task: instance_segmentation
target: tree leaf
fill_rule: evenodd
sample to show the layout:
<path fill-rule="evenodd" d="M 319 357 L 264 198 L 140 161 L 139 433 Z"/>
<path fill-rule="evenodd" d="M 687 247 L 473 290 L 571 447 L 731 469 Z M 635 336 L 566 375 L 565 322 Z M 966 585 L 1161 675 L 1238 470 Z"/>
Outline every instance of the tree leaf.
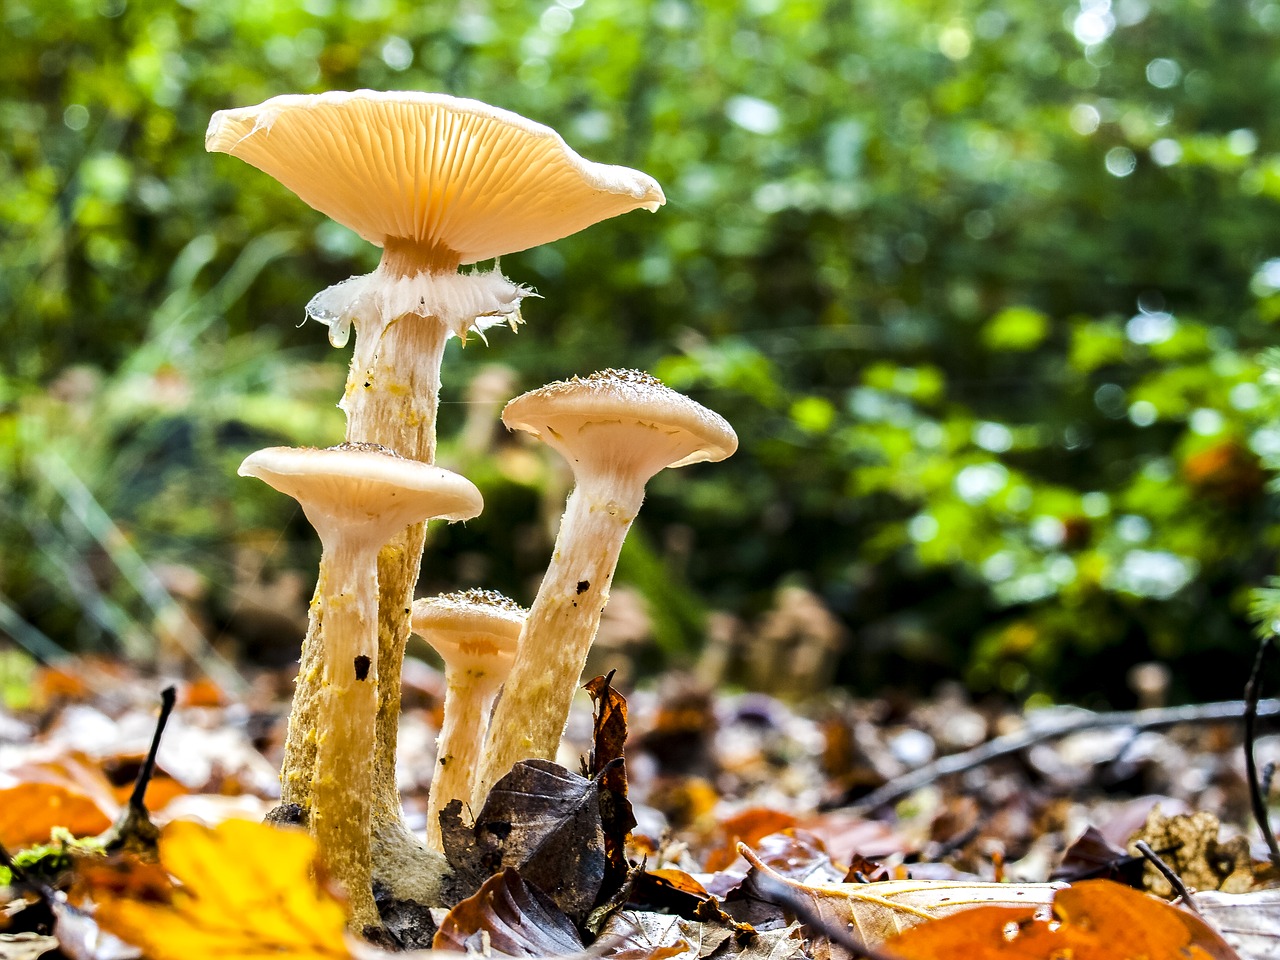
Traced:
<path fill-rule="evenodd" d="M 222 958 L 241 960 L 347 960 L 351 955 L 345 942 L 346 910 L 313 876 L 316 855 L 313 841 L 302 832 L 231 819 L 213 829 L 191 822 L 172 822 L 160 833 L 159 852 L 161 865 L 176 881 L 167 898 L 133 899 L 107 887 L 93 894 L 98 906 L 95 918 L 104 929 L 141 948 L 148 960 L 182 960 Z"/>
<path fill-rule="evenodd" d="M 597 901 L 605 873 L 605 849 L 600 807 L 600 781 L 579 776 L 550 761 L 538 759 L 519 762 L 493 788 L 472 828 L 461 821 L 461 803 L 451 801 L 441 813 L 442 838 L 447 858 L 458 873 L 461 888 L 476 890 L 482 880 L 509 867 L 517 868 L 526 881 L 539 887 L 568 915 L 579 923 Z"/>
<path fill-rule="evenodd" d="M 1043 960 L 1050 957 L 1070 957 L 1074 960 L 1125 960 L 1141 956 L 1153 960 L 1240 960 L 1233 950 L 1196 915 L 1110 880 L 1093 880 L 1059 890 L 1053 902 L 1053 922 L 1035 919 L 1031 909 L 1007 907 L 982 907 L 917 926 L 885 942 L 884 947 L 905 960 Z"/>
<path fill-rule="evenodd" d="M 443 920 L 432 944 L 432 949 L 465 952 L 473 952 L 481 942 L 489 947 L 478 951 L 514 957 L 548 957 L 581 952 L 585 948 L 572 922 L 548 897 L 535 887 L 526 884 L 515 869 L 508 868 L 485 882 L 476 894 L 457 904 Z"/>
<path fill-rule="evenodd" d="M 628 782 L 623 754 L 627 732 L 627 704 L 625 698 L 611 686 L 612 671 L 606 676 L 596 677 L 585 685 L 595 705 L 593 716 L 593 745 L 586 771 L 600 782 L 600 806 L 605 858 L 605 874 L 602 881 L 600 897 L 608 899 L 626 883 L 629 868 L 626 857 L 626 840 L 637 822 L 627 796 Z"/>
<path fill-rule="evenodd" d="M 1280 956 L 1280 888 L 1241 894 L 1228 894 L 1215 891 L 1207 891 L 1194 894 L 1193 898 L 1206 922 L 1222 935 L 1223 939 L 1244 956 L 1257 957 Z"/>
<path fill-rule="evenodd" d="M 1009 884 L 942 881 L 886 881 L 867 884 L 857 883 L 803 884 L 785 877 L 769 868 L 744 844 L 738 848 L 754 868 L 751 878 L 757 896 L 785 907 L 793 899 L 803 898 L 825 924 L 854 933 L 866 943 L 874 945 L 911 927 L 960 911 L 991 905 L 1023 908 L 1029 917 L 1036 907 L 1049 904 L 1060 884 Z M 809 949 L 813 960 L 853 960 L 851 952 L 818 935 Z"/>
<path fill-rule="evenodd" d="M 78 837 L 96 835 L 109 827 L 120 809 L 113 787 L 97 765 L 80 753 L 70 752 L 55 759 L 23 763 L 5 770 L 3 780 L 14 784 L 0 791 L 0 843 L 12 849 L 48 842 L 53 827 L 61 827 Z"/>

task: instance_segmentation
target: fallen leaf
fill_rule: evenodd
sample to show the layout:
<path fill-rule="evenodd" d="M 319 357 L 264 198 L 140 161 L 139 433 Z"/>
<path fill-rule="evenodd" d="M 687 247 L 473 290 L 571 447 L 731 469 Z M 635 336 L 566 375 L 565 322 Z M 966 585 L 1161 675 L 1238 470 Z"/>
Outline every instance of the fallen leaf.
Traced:
<path fill-rule="evenodd" d="M 600 782 L 600 809 L 605 859 L 605 873 L 601 883 L 600 896 L 607 899 L 620 889 L 626 881 L 629 870 L 626 854 L 627 837 L 637 824 L 631 805 L 627 797 L 628 783 L 623 753 L 627 732 L 627 704 L 625 698 L 611 687 L 612 672 L 606 676 L 596 677 L 584 686 L 595 704 L 593 716 L 593 746 L 585 772 Z"/>
<path fill-rule="evenodd" d="M 148 884 L 146 898 L 116 895 L 118 887 L 87 888 L 98 906 L 94 917 L 102 928 L 141 948 L 148 960 L 210 960 L 215 957 L 242 960 L 318 960 L 351 957 L 344 939 L 346 909 L 313 876 L 316 860 L 314 842 L 303 832 L 232 819 L 213 829 L 189 822 L 171 822 L 161 833 L 159 844 L 160 864 L 176 882 L 164 898 Z"/>
<path fill-rule="evenodd" d="M 1217 931 L 1234 948 L 1245 957 L 1280 957 L 1280 888 L 1242 894 L 1232 894 L 1210 891 L 1194 894 L 1193 898 L 1205 921 Z"/>
<path fill-rule="evenodd" d="M 461 802 L 451 801 L 441 813 L 442 839 L 446 857 L 457 872 L 463 889 L 477 890 L 483 880 L 509 867 L 517 868 L 526 881 L 539 887 L 570 917 L 580 922 L 598 899 L 606 868 L 599 781 L 582 777 L 550 761 L 538 759 L 520 762 L 494 786 L 473 826 L 461 822 Z"/>
<path fill-rule="evenodd" d="M 733 931 L 720 925 L 693 922 L 682 917 L 653 912 L 627 910 L 614 915 L 603 928 L 600 941 L 604 946 L 601 956 L 602 960 L 697 960 L 714 952 L 731 937 Z"/>
<path fill-rule="evenodd" d="M 26 762 L 8 768 L 0 776 L 4 789 L 0 789 L 0 843 L 12 850 L 49 841 L 52 828 L 60 826 L 76 837 L 96 835 L 109 827 L 119 812 L 120 806 L 115 797 L 113 786 L 96 764 L 82 754 L 73 752 L 53 759 Z"/>
<path fill-rule="evenodd" d="M 738 848 L 755 869 L 750 878 L 755 896 L 787 907 L 790 901 L 802 901 L 826 925 L 851 932 L 869 944 L 876 944 L 911 927 L 955 913 L 983 906 L 1019 907 L 1030 917 L 1038 906 L 1048 905 L 1061 884 L 1011 884 L 944 881 L 889 880 L 872 884 L 825 883 L 804 885 L 772 870 L 743 844 Z M 810 949 L 812 960 L 850 960 L 852 953 L 823 937 L 816 937 Z"/>
<path fill-rule="evenodd" d="M 1059 890 L 1054 900 L 1052 921 L 1036 918 L 1032 910 L 1016 907 L 980 907 L 915 927 L 883 943 L 884 948 L 903 960 L 1047 960 L 1064 957 L 1073 960 L 1241 960 L 1223 940 L 1193 913 L 1175 908 L 1156 898 L 1109 880 L 1090 880 Z"/>
<path fill-rule="evenodd" d="M 798 821 L 794 815 L 768 808 L 757 807 L 745 810 L 723 821 L 720 827 L 724 840 L 704 859 L 704 866 L 707 872 L 718 872 L 729 868 L 738 857 L 737 843 L 744 843 L 753 847 L 764 837 L 795 826 Z"/>
<path fill-rule="evenodd" d="M 33 933 L 18 933 L 16 934 L 0 934 L 0 960 L 35 960 L 47 953 L 57 949 L 59 945 L 56 938 Z"/>
<path fill-rule="evenodd" d="M 1243 893 L 1253 888 L 1255 881 L 1248 840 L 1240 835 L 1225 841 L 1219 841 L 1220 821 L 1213 814 L 1201 811 L 1185 815 L 1165 816 L 1158 807 L 1151 811 L 1142 830 L 1129 839 L 1129 852 L 1138 854 L 1136 844 L 1144 839 L 1181 879 L 1187 887 L 1197 890 L 1220 890 L 1233 893 Z M 1147 865 L 1143 880 L 1146 889 L 1157 896 L 1173 896 L 1172 888 L 1162 874 L 1151 865 Z"/>
<path fill-rule="evenodd" d="M 516 870 L 508 869 L 488 879 L 476 894 L 457 904 L 442 921 L 432 943 L 432 950 L 491 953 L 514 957 L 547 957 L 580 952 L 585 948 L 573 924 L 548 897 L 535 887 L 525 883 Z"/>
<path fill-rule="evenodd" d="M 1097 878 L 1116 880 L 1130 886 L 1141 886 L 1146 860 L 1139 855 L 1130 855 L 1123 849 L 1109 842 L 1099 829 L 1091 825 L 1066 849 L 1058 867 L 1050 874 L 1050 879 L 1069 882 Z"/>

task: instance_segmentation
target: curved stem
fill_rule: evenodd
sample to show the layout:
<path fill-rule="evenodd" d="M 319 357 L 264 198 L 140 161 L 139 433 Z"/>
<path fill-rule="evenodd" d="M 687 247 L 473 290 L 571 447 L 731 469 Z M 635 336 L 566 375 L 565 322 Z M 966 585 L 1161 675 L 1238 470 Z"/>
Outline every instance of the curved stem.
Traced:
<path fill-rule="evenodd" d="M 643 501 L 643 484 L 581 477 L 567 504 L 552 559 L 529 613 L 511 671 L 504 684 L 486 736 L 481 768 L 472 797 L 472 806 L 479 811 L 491 787 L 519 761 L 532 758 L 554 759 L 590 646 L 596 634 L 625 536 Z"/>

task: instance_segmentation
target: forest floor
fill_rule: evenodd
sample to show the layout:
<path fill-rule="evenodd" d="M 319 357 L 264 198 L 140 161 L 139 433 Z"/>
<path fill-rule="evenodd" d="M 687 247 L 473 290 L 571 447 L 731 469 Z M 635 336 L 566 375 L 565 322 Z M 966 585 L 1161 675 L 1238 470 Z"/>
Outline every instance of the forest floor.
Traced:
<path fill-rule="evenodd" d="M 762 957 L 945 956 L 888 938 L 901 929 L 951 913 L 934 883 L 955 882 L 966 907 L 1023 896 L 1046 912 L 1057 890 L 1091 890 L 1085 881 L 1103 878 L 1192 906 L 1243 956 L 1280 956 L 1279 876 L 1253 818 L 1241 703 L 1108 714 L 1059 707 L 1030 713 L 975 705 L 954 689 L 927 699 L 854 700 L 832 692 L 795 705 L 760 694 L 712 691 L 675 673 L 627 696 L 610 746 L 586 699 L 572 717 L 559 760 L 566 769 L 602 778 L 601 750 L 618 752 L 625 736 L 625 789 L 635 826 L 618 830 L 626 863 L 608 910 L 587 914 L 509 887 L 520 877 L 488 878 L 489 903 L 501 878 L 504 900 L 538 930 L 562 930 L 562 938 L 514 942 L 485 919 L 437 912 L 436 946 L 519 956 L 565 955 L 598 937 L 596 953 L 636 960 Z M 24 705 L 0 712 L 0 843 L 10 853 L 54 840 L 100 835 L 121 815 L 153 737 L 162 682 L 114 660 L 76 660 L 37 673 Z M 145 803 L 157 825 L 260 820 L 274 805 L 292 678 L 289 671 L 263 671 L 239 698 L 206 681 L 178 685 L 177 704 L 161 739 Z M 407 662 L 398 763 L 409 825 L 422 830 L 441 712 L 442 677 L 421 661 Z M 42 925 L 11 904 L 14 928 L 0 935 L 0 959 L 115 955 L 80 938 L 70 947 L 69 920 Z M 106 883 L 74 856 L 53 884 L 91 903 L 158 900 L 132 880 Z M 1082 911 L 1099 930 L 1098 909 L 1060 899 L 1044 936 L 1067 937 Z M 1264 791 L 1280 755 L 1280 736 L 1267 734 L 1252 743 Z M 1191 927 L 1180 956 L 1233 956 Z M 29 906 L 47 891 L 18 871 L 10 898 Z M 986 935 L 991 953 L 961 952 L 955 956 L 1041 956 L 1002 952 L 999 923 Z M 1012 895 L 997 900 L 973 892 L 1001 882 Z M 1258 711 L 1265 730 L 1280 704 L 1262 699 Z M 200 956 L 203 949 L 181 940 L 169 956 Z M 596 884 L 589 897 L 602 907 L 610 891 Z M 1034 931 L 1027 918 L 1021 946 L 1031 949 Z M 1191 905 L 1177 895 L 1179 883 L 1195 892 Z M 161 852 L 170 879 L 183 877 Z M 208 955 L 249 955 L 223 946 Z M 167 956 L 148 941 L 142 955 Z M 333 956 L 356 948 L 338 939 Z M 602 832 L 607 849 L 612 828 L 606 815 Z M 1077 956 L 1128 957 L 1124 951 Z"/>

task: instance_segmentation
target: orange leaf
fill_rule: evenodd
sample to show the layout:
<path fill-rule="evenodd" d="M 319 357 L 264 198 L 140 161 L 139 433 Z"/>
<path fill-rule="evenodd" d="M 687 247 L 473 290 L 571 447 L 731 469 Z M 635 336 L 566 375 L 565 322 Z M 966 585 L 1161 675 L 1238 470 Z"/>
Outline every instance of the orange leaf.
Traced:
<path fill-rule="evenodd" d="M 0 790 L 0 843 L 12 849 L 48 842 L 52 828 L 61 826 L 77 837 L 97 834 L 109 826 L 119 811 L 112 785 L 98 767 L 81 754 L 72 753 L 55 760 L 25 763 L 4 771 L 3 781 L 12 785 Z"/>
<path fill-rule="evenodd" d="M 119 893 L 130 888 L 117 877 L 103 888 L 88 890 L 99 903 L 96 919 L 102 927 L 141 949 L 148 960 L 186 960 L 218 957 L 259 960 L 348 960 L 352 956 L 343 937 L 347 918 L 344 906 L 314 879 L 315 847 L 306 833 L 245 821 L 229 820 L 213 829 L 192 822 L 174 821 L 162 831 L 159 843 L 160 864 L 178 883 L 166 902 L 155 902 L 154 896 L 136 899 Z"/>
<path fill-rule="evenodd" d="M 741 842 L 753 847 L 765 836 L 796 826 L 798 819 L 793 815 L 768 808 L 759 807 L 747 809 L 725 820 L 720 826 L 725 839 L 723 844 L 711 852 L 705 860 L 704 869 L 712 873 L 727 869 L 738 857 L 737 844 Z"/>
<path fill-rule="evenodd" d="M 1035 920 L 1032 912 L 1022 908 L 979 907 L 920 925 L 884 941 L 883 949 L 904 960 L 1050 960 L 1066 956 L 1076 960 L 1128 960 L 1139 957 L 1149 960 L 1239 960 L 1233 950 L 1197 916 L 1110 880 L 1093 880 L 1057 892 L 1053 903 L 1054 922 Z"/>

